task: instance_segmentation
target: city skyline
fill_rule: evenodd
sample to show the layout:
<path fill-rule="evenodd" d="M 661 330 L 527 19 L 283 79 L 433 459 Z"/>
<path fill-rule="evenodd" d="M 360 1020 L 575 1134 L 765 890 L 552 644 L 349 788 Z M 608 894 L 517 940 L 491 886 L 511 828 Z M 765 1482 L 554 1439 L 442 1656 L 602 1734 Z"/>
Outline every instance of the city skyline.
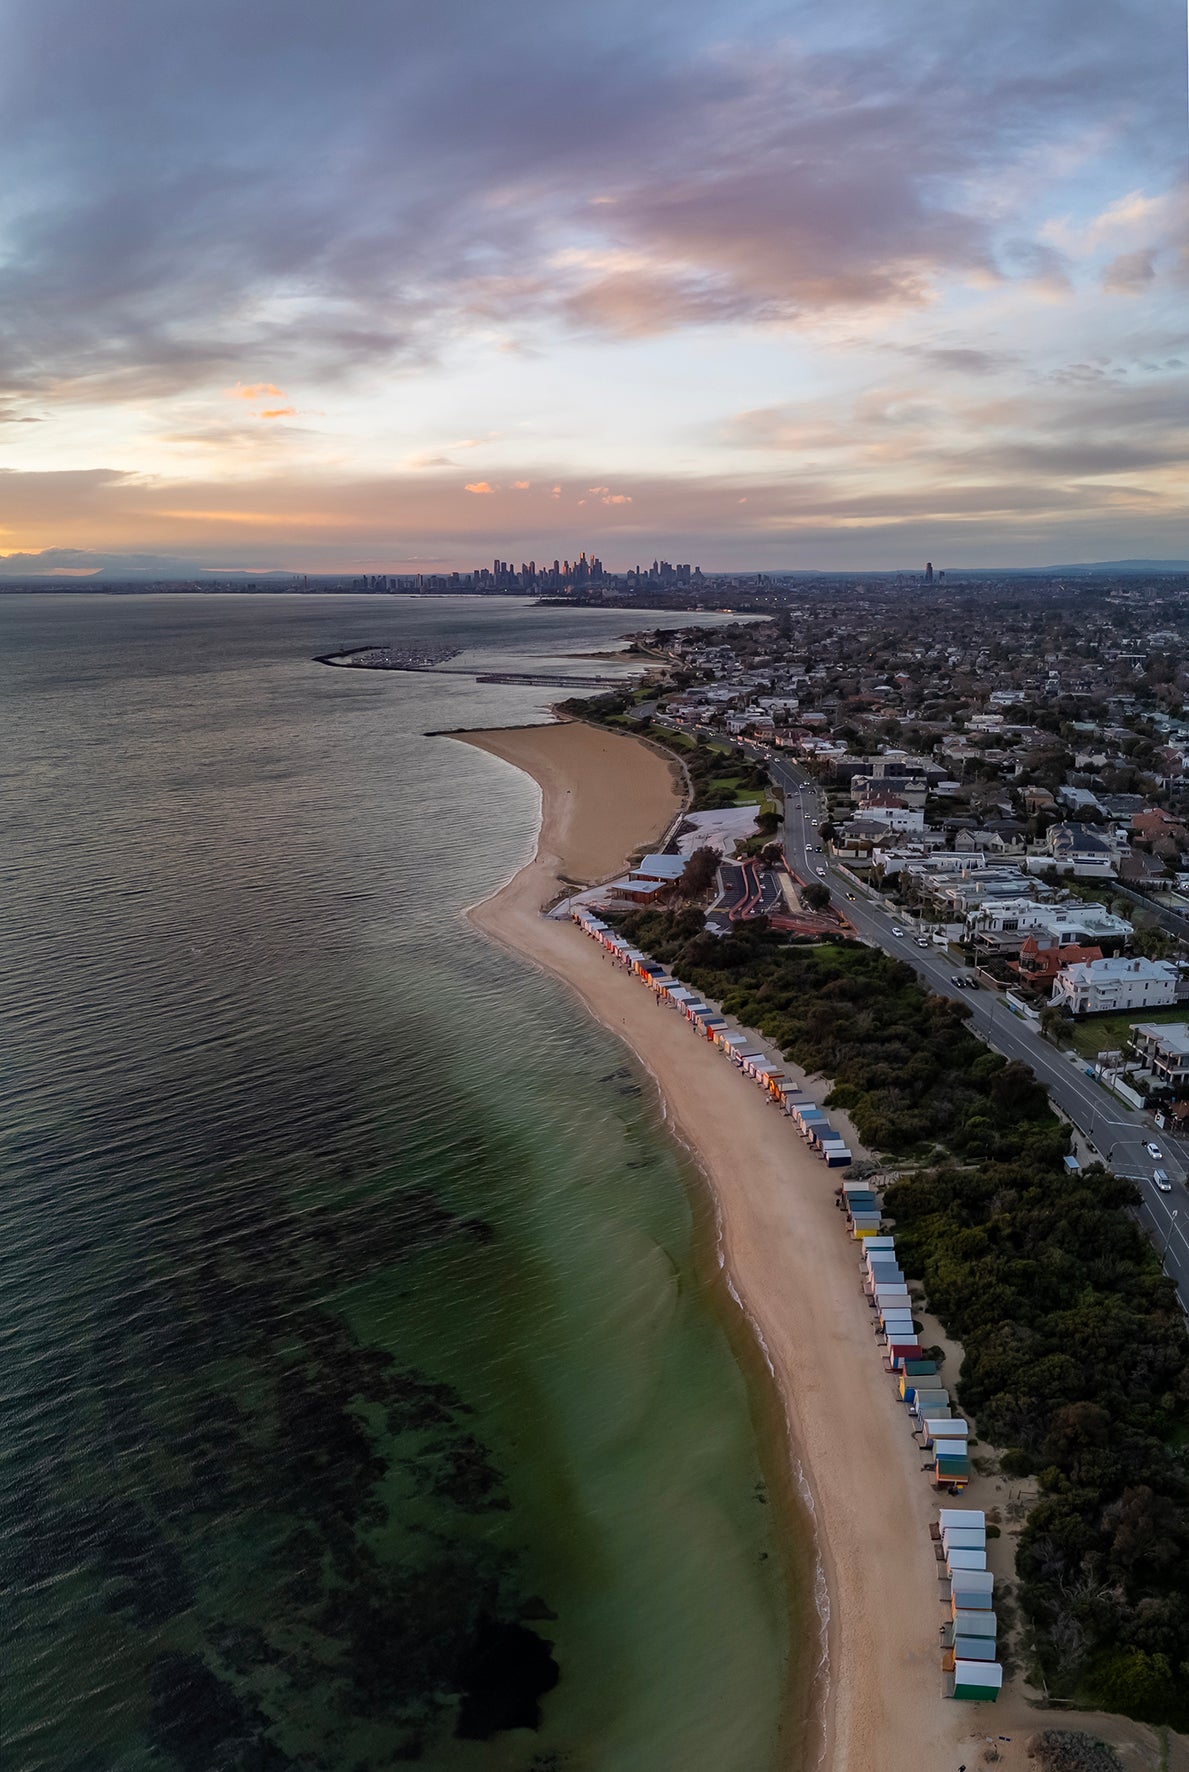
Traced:
<path fill-rule="evenodd" d="M 420 12 L 358 0 L 337 7 L 181 6 L 18 0 L 7 21 L 3 306 L 7 319 L 0 398 L 0 577 L 149 571 L 451 572 L 485 557 L 550 560 L 582 542 L 618 572 L 635 561 L 698 559 L 704 571 L 967 568 L 1189 556 L 1184 463 L 1189 455 L 1184 20 L 1151 0 L 933 9 L 851 0 L 825 17 L 807 5 L 604 7 L 597 18 L 524 0 L 500 10 L 498 30 L 456 3 Z"/>

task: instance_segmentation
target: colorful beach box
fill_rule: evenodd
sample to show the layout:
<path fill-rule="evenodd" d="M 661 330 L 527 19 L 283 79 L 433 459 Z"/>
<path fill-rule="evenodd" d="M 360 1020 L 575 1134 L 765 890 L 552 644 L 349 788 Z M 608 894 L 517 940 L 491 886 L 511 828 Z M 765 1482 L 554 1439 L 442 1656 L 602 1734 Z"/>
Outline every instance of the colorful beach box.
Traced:
<path fill-rule="evenodd" d="M 990 1701 L 997 1699 L 1002 1686 L 1003 1675 L 1001 1665 L 996 1662 L 986 1662 L 956 1661 L 953 1671 L 946 1675 L 945 1696 L 959 1700 Z"/>

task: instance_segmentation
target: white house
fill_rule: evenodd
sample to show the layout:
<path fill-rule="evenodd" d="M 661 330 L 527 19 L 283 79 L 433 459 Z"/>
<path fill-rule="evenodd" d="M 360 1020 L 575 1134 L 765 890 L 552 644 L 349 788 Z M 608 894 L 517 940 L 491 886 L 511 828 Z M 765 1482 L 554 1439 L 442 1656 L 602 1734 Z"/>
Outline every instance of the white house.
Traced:
<path fill-rule="evenodd" d="M 1054 1006 L 1065 1006 L 1073 1015 L 1082 1015 L 1156 1008 L 1174 1004 L 1177 994 L 1178 972 L 1172 964 L 1139 958 L 1118 957 L 1074 964 L 1062 969 L 1055 979 L 1051 1001 Z"/>

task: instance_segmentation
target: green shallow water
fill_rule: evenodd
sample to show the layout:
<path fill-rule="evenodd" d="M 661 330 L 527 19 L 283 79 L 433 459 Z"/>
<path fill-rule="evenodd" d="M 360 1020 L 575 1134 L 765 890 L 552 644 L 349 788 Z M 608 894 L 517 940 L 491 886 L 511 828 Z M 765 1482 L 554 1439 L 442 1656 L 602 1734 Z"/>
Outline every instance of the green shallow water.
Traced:
<path fill-rule="evenodd" d="M 706 1209 L 642 1077 L 556 985 L 481 940 L 460 915 L 532 848 L 536 790 L 493 759 L 423 732 L 540 717 L 533 691 L 319 669 L 314 653 L 375 640 L 440 637 L 491 666 L 607 643 L 624 617 L 458 600 L 0 598 L 4 762 L 9 820 L 0 967 L 6 1042 L 0 1081 L 4 1272 L 0 1303 L 6 1423 L 0 1553 L 16 1650 L 9 1650 L 3 1765 L 14 1772 L 297 1767 L 352 1772 L 416 1762 L 448 1772 L 757 1772 L 774 1763 L 788 1655 L 788 1595 L 747 1387 L 724 1331 Z"/>

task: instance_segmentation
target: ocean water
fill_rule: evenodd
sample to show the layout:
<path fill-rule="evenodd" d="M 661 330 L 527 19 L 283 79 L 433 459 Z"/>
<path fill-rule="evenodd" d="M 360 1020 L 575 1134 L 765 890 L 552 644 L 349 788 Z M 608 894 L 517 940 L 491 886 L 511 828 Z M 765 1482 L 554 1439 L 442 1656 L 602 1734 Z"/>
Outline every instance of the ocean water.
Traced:
<path fill-rule="evenodd" d="M 762 1462 L 763 1410 L 728 1341 L 706 1208 L 642 1076 L 556 985 L 481 940 L 460 916 L 531 852 L 536 790 L 498 761 L 426 731 L 542 718 L 550 691 L 322 668 L 314 654 L 373 641 L 438 638 L 491 668 L 603 647 L 641 615 L 535 609 L 521 603 L 268 597 L 69 596 L 0 597 L 0 769 L 4 776 L 0 971 L 0 1382 L 3 1386 L 0 1575 L 7 1638 L 2 1762 L 6 1772 L 363 1772 L 412 1762 L 449 1772 L 762 1772 L 775 1762 L 788 1657 L 787 1580 Z"/>

